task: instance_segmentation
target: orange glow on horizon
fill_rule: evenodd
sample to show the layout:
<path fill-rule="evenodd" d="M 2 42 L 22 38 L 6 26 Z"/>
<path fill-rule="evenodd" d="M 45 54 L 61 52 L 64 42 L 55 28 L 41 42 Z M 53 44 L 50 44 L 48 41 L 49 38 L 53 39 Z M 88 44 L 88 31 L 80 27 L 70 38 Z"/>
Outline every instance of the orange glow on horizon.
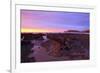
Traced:
<path fill-rule="evenodd" d="M 45 33 L 52 32 L 50 33 L 57 32 L 57 30 L 50 29 L 52 30 L 48 29 L 38 29 L 26 28 L 21 28 L 21 32 L 24 33 L 33 33 L 31 32 L 36 33 Z"/>

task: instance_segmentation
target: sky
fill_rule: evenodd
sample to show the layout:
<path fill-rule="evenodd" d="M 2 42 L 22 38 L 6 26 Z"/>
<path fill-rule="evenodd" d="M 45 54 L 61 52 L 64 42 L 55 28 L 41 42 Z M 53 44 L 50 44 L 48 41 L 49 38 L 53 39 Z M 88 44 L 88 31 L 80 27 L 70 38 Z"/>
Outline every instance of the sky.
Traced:
<path fill-rule="evenodd" d="M 53 11 L 49 11 L 33 10 L 21 10 L 20 14 L 21 16 L 21 32 L 63 32 L 69 30 L 77 30 L 81 31 L 85 30 L 89 30 L 89 24 L 90 26 L 89 19 L 89 13 L 75 12 L 69 12 Z"/>

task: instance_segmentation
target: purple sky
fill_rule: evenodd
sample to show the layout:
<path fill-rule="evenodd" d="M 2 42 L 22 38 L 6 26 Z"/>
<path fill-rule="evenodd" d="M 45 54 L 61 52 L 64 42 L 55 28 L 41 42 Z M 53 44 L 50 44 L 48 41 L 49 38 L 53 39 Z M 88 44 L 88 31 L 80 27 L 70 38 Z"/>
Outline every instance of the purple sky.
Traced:
<path fill-rule="evenodd" d="M 82 31 L 80 30 L 85 30 L 89 29 L 89 13 L 84 13 L 80 12 L 82 13 L 76 12 L 62 12 L 50 11 L 46 11 L 32 10 L 21 10 L 21 28 L 23 29 L 27 28 L 28 29 L 34 29 L 32 30 L 37 29 L 43 30 L 41 29 L 48 30 L 54 30 L 60 32 L 62 32 L 68 30 L 78 30 Z"/>

